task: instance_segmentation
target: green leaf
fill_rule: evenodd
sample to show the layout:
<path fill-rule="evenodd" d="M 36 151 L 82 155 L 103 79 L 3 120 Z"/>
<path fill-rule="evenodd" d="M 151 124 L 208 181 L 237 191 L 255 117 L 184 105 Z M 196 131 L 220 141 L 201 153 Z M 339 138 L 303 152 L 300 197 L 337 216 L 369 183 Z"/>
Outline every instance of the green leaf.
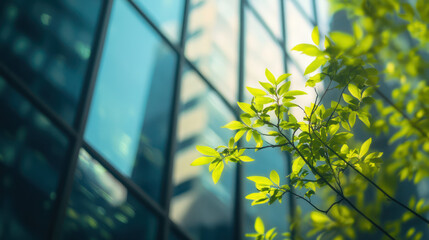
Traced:
<path fill-rule="evenodd" d="M 319 33 L 318 26 L 315 26 L 313 30 L 312 29 L 312 34 L 311 36 L 314 43 L 314 44 L 318 46 L 320 42 L 320 38 Z"/>
<path fill-rule="evenodd" d="M 191 164 L 191 166 L 195 166 L 204 165 L 210 163 L 217 158 L 215 157 L 202 157 L 195 159 Z"/>
<path fill-rule="evenodd" d="M 249 92 L 254 96 L 264 96 L 268 94 L 264 91 L 260 89 L 250 87 L 246 87 Z"/>
<path fill-rule="evenodd" d="M 247 114 L 242 114 L 241 113 L 240 118 L 244 124 L 248 125 L 246 126 L 251 126 L 252 122 L 251 124 L 250 116 Z"/>
<path fill-rule="evenodd" d="M 337 46 L 342 49 L 347 49 L 351 47 L 355 44 L 355 42 L 354 38 L 350 35 L 342 32 L 331 32 L 330 35 L 332 39 L 336 45 Z"/>
<path fill-rule="evenodd" d="M 288 107 L 298 107 L 298 105 L 294 103 L 290 102 L 287 102 L 283 104 L 283 106 Z"/>
<path fill-rule="evenodd" d="M 238 121 L 231 121 L 231 122 L 223 126 L 222 128 L 226 128 L 232 130 L 241 129 L 247 126 L 244 125 L 244 124 Z"/>
<path fill-rule="evenodd" d="M 370 145 L 372 141 L 372 140 L 370 137 L 368 140 L 363 143 L 360 149 L 359 156 L 359 158 L 361 158 L 368 152 Z"/>
<path fill-rule="evenodd" d="M 267 82 L 263 82 L 259 81 L 260 85 L 269 92 L 269 93 L 274 94 L 274 88 L 271 84 Z"/>
<path fill-rule="evenodd" d="M 277 85 L 284 81 L 285 80 L 290 76 L 292 75 L 288 73 L 284 74 L 283 74 L 278 77 L 276 81 L 276 83 Z"/>
<path fill-rule="evenodd" d="M 324 57 L 317 57 L 313 62 L 309 64 L 305 70 L 304 75 L 306 75 L 315 71 L 327 62 L 327 58 L 326 60 Z"/>
<path fill-rule="evenodd" d="M 370 122 L 368 117 L 362 114 L 358 114 L 358 118 L 368 127 L 370 127 Z"/>
<path fill-rule="evenodd" d="M 221 176 L 222 172 L 224 168 L 224 164 L 221 160 L 218 165 L 215 168 L 212 173 L 212 178 L 215 184 L 218 182 Z"/>
<path fill-rule="evenodd" d="M 264 228 L 264 224 L 260 217 L 257 217 L 255 223 L 254 227 L 256 232 L 260 234 L 264 234 L 265 230 Z"/>
<path fill-rule="evenodd" d="M 256 114 L 254 110 L 252 110 L 251 105 L 247 103 L 241 102 L 236 103 L 238 104 L 238 105 L 241 109 L 243 111 L 253 116 L 254 115 Z"/>
<path fill-rule="evenodd" d="M 350 95 L 343 93 L 342 95 L 345 102 L 349 104 L 353 104 L 353 99 Z"/>
<path fill-rule="evenodd" d="M 246 140 L 248 143 L 251 139 L 252 135 L 252 131 L 250 130 L 249 130 L 246 135 Z"/>
<path fill-rule="evenodd" d="M 247 156 L 240 156 L 239 159 L 244 162 L 250 162 L 255 160 Z"/>
<path fill-rule="evenodd" d="M 272 181 L 266 177 L 260 176 L 250 176 L 246 178 L 248 179 L 256 183 L 256 184 L 263 185 L 273 185 Z"/>
<path fill-rule="evenodd" d="M 247 194 L 249 195 L 245 196 L 245 199 L 254 200 L 258 200 L 264 198 L 268 197 L 267 196 L 265 193 L 258 192 L 256 193 Z"/>
<path fill-rule="evenodd" d="M 353 84 L 349 84 L 348 87 L 349 92 L 356 98 L 360 100 L 361 100 L 361 97 L 360 90 L 357 86 Z"/>
<path fill-rule="evenodd" d="M 214 149 L 207 146 L 196 146 L 196 149 L 202 154 L 210 156 L 219 157 L 220 157 L 220 154 Z"/>
<path fill-rule="evenodd" d="M 313 56 L 318 57 L 316 56 L 321 56 L 324 54 L 318 47 L 311 44 L 299 44 L 292 48 L 293 51 L 299 51 L 304 54 L 309 56 Z"/>
<path fill-rule="evenodd" d="M 254 102 L 257 104 L 266 104 L 274 102 L 275 100 L 271 98 L 267 97 L 257 96 L 259 97 L 255 97 Z"/>
<path fill-rule="evenodd" d="M 296 159 L 295 159 L 292 166 L 292 173 L 296 174 L 300 173 L 299 172 L 305 164 L 305 161 L 300 157 Z"/>
<path fill-rule="evenodd" d="M 266 237 L 268 240 L 274 239 L 272 238 L 276 235 L 272 235 L 275 234 L 274 232 L 276 228 L 273 228 L 271 229 L 268 231 L 267 230 Z"/>
<path fill-rule="evenodd" d="M 289 80 L 288 82 L 287 82 L 281 86 L 278 90 L 278 94 L 281 96 L 283 95 L 289 90 L 291 83 Z"/>
<path fill-rule="evenodd" d="M 284 95 L 285 97 L 290 96 L 305 95 L 307 95 L 307 93 L 303 91 L 297 90 L 293 90 L 289 91 Z"/>
<path fill-rule="evenodd" d="M 280 178 L 278 174 L 275 170 L 272 170 L 270 173 L 270 177 L 271 181 L 277 185 L 281 184 L 280 183 Z"/>
<path fill-rule="evenodd" d="M 261 139 L 261 135 L 256 131 L 252 131 L 252 134 L 256 143 L 256 147 L 258 148 L 263 146 L 263 140 Z"/>
<path fill-rule="evenodd" d="M 276 84 L 276 81 L 274 76 L 267 68 L 265 71 L 265 75 L 268 81 L 272 83 L 272 84 Z"/>
<path fill-rule="evenodd" d="M 243 130 L 238 131 L 234 137 L 234 141 L 237 142 L 238 142 L 247 130 L 245 129 L 241 129 Z"/>
<path fill-rule="evenodd" d="M 316 212 L 314 211 L 310 213 L 310 216 L 313 222 L 319 224 L 324 224 L 328 223 L 332 221 L 328 216 L 319 212 Z"/>
<path fill-rule="evenodd" d="M 355 123 L 357 114 L 355 113 L 357 112 L 351 112 L 349 115 L 348 119 L 349 121 L 350 126 L 353 127 Z"/>

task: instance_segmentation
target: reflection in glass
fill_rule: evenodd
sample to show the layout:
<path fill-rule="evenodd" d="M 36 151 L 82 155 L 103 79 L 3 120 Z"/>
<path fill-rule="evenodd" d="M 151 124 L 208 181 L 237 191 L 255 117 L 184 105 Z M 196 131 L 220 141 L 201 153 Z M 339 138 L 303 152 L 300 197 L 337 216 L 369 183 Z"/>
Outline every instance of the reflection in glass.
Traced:
<path fill-rule="evenodd" d="M 103 239 L 107 240 L 112 239 L 156 239 L 156 235 L 158 224 L 157 218 L 136 200 L 136 198 L 129 194 L 127 188 L 116 179 L 83 149 L 80 149 L 79 158 L 77 169 L 75 173 L 73 189 L 66 213 L 66 219 L 64 223 L 62 234 L 62 239 Z"/>
<path fill-rule="evenodd" d="M 332 15 L 329 11 L 330 7 L 329 6 L 329 1 L 327 0 L 319 0 L 317 1 L 316 2 L 316 8 L 318 11 L 318 19 L 319 31 L 320 29 L 321 33 L 326 34 L 330 31 L 330 24 Z"/>
<path fill-rule="evenodd" d="M 311 35 L 313 27 L 309 21 L 299 12 L 294 3 L 290 1 L 286 1 L 285 7 L 286 19 L 286 49 L 291 57 L 294 61 L 299 67 L 303 71 L 312 60 L 314 60 L 314 57 L 310 57 L 300 53 L 296 51 L 291 51 L 292 48 L 299 44 L 304 43 L 314 44 L 312 41 Z"/>
<path fill-rule="evenodd" d="M 118 170 L 133 180 L 155 199 L 159 199 L 161 182 L 163 178 L 163 166 L 164 166 L 173 92 L 176 61 L 176 56 L 143 21 L 143 20 L 127 1 L 115 1 L 113 7 L 103 55 L 85 135 L 85 139 L 107 159 Z"/>
<path fill-rule="evenodd" d="M 154 21 L 161 29 L 173 42 L 178 43 L 180 37 L 184 7 L 184 0 L 135 0 L 136 3 L 141 6 L 144 11 L 147 11 L 152 21 Z"/>
<path fill-rule="evenodd" d="M 247 233 L 254 232 L 254 223 L 257 216 L 261 217 L 267 229 L 275 227 L 277 232 L 281 233 L 289 231 L 288 210 L 288 196 L 285 195 L 281 204 L 277 202 L 271 205 L 265 204 L 251 206 L 252 200 L 244 200 L 245 218 L 244 222 L 245 226 L 244 231 Z M 247 151 L 248 156 L 256 160 L 244 165 L 244 176 L 262 176 L 269 177 L 271 170 L 276 170 L 280 177 L 280 184 L 286 184 L 287 166 L 284 153 L 277 149 L 265 149 L 257 152 L 251 151 Z M 245 183 L 244 196 L 257 191 L 253 182 L 246 179 Z M 246 146 L 251 146 L 247 142 Z"/>
<path fill-rule="evenodd" d="M 260 87 L 259 81 L 266 81 L 265 72 L 265 68 L 268 68 L 276 77 L 284 73 L 283 56 L 283 52 L 279 45 L 276 43 L 251 12 L 247 9 L 246 14 L 246 48 L 245 71 L 246 86 L 256 87 Z M 251 95 L 246 90 L 247 101 L 250 101 Z"/>
<path fill-rule="evenodd" d="M 278 0 L 250 0 L 250 2 L 252 6 L 262 18 L 263 20 L 277 37 L 277 38 L 281 39 L 282 34 L 281 29 L 280 3 Z"/>
<path fill-rule="evenodd" d="M 233 120 L 233 116 L 216 95 L 206 87 L 196 73 L 188 70 L 184 72 L 181 99 L 181 106 L 178 124 L 178 146 L 175 159 L 173 176 L 174 194 L 172 198 L 170 216 L 175 222 L 185 229 L 196 239 L 231 239 L 232 235 L 233 205 L 235 184 L 235 165 L 226 165 L 219 182 L 215 186 L 207 166 L 190 166 L 191 161 L 201 156 L 194 147 L 198 145 L 205 145 L 215 147 L 219 145 L 226 145 L 225 141 L 232 136 L 232 131 L 220 127 Z"/>
<path fill-rule="evenodd" d="M 295 6 L 296 11 L 299 5 L 304 12 L 305 14 L 305 17 L 310 19 L 310 20 L 314 21 L 313 4 L 312 5 L 313 0 L 286 0 L 286 2 L 294 2 L 292 3 L 286 3 L 289 4 L 294 4 Z M 315 2 L 324 1 L 326 0 L 319 0 Z"/>
<path fill-rule="evenodd" d="M 92 51 L 92 46 L 102 1 L 70 0 L 59 1 L 39 0 L 30 1 L 20 0 L 5 0 L 0 2 L 0 63 L 14 73 L 29 86 L 31 90 L 69 123 L 73 123 L 81 93 L 83 83 Z"/>
<path fill-rule="evenodd" d="M 65 161 L 67 157 L 68 141 L 64 135 L 55 128 L 50 121 L 14 90 L 0 77 L 0 207 L 0 239 L 48 239 L 48 232 L 51 219 L 53 215 L 52 209 L 55 200 L 59 174 L 63 169 Z"/>
<path fill-rule="evenodd" d="M 196 64 L 201 72 L 206 75 L 213 85 L 231 102 L 235 102 L 237 93 L 238 46 L 239 21 L 238 16 L 239 10 L 238 6 L 239 0 L 191 0 L 188 26 L 187 33 L 187 42 L 185 55 L 195 64 Z"/>

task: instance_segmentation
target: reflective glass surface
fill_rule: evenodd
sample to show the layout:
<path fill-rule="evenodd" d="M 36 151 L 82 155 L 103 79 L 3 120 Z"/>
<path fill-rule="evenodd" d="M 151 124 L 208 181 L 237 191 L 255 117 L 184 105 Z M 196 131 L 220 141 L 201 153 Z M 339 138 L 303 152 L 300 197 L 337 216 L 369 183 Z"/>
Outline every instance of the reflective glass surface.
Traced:
<path fill-rule="evenodd" d="M 329 1 L 327 0 L 319 0 L 317 1 L 316 2 L 316 7 L 318 14 L 318 21 L 319 29 L 323 34 L 327 34 L 330 29 L 330 24 L 332 16 L 332 15 L 329 11 Z"/>
<path fill-rule="evenodd" d="M 283 51 L 279 45 L 274 40 L 263 27 L 251 12 L 248 9 L 245 16 L 247 21 L 246 24 L 245 40 L 246 38 L 245 69 L 245 85 L 253 87 L 261 87 L 258 81 L 266 81 L 265 72 L 265 68 L 267 68 L 277 77 L 284 73 L 283 56 Z M 251 97 L 250 93 L 245 89 L 247 100 L 250 101 Z"/>
<path fill-rule="evenodd" d="M 14 90 L 0 77 L 0 207 L 0 239 L 16 240 L 27 239 L 48 239 L 48 232 L 53 214 L 53 205 L 56 198 L 56 191 L 58 186 L 59 174 L 63 169 L 68 148 L 68 141 L 65 136 L 54 127 L 50 121 Z"/>
<path fill-rule="evenodd" d="M 314 22 L 313 6 L 312 4 L 313 0 L 286 0 L 286 2 L 293 2 L 298 9 L 298 7 L 302 9 L 305 15 L 305 17 L 310 19 Z M 316 2 L 322 1 L 326 1 L 324 0 L 317 0 Z"/>
<path fill-rule="evenodd" d="M 239 23 L 238 15 L 239 11 L 239 0 L 191 0 L 185 54 L 199 69 L 224 96 L 230 101 L 234 103 L 236 100 L 238 71 L 238 45 Z"/>
<path fill-rule="evenodd" d="M 267 230 L 276 227 L 276 231 L 279 233 L 289 231 L 288 214 L 288 205 L 289 207 L 288 198 L 290 197 L 285 195 L 281 204 L 277 202 L 271 205 L 265 204 L 251 206 L 252 200 L 245 199 L 244 202 L 245 215 L 244 228 L 245 233 L 251 233 L 255 232 L 254 227 L 254 223 L 257 216 L 261 217 Z M 286 184 L 287 164 L 285 154 L 278 149 L 264 149 L 257 152 L 248 150 L 247 152 L 248 156 L 252 157 L 255 161 L 244 164 L 244 176 L 262 176 L 269 177 L 271 170 L 276 170 L 280 177 L 280 184 Z M 254 182 L 246 179 L 244 182 L 244 194 L 247 195 L 254 192 L 257 192 Z M 251 145 L 249 143 L 245 143 L 246 147 Z"/>
<path fill-rule="evenodd" d="M 81 149 L 79 155 L 79 159 L 74 178 L 74 183 L 71 195 L 66 212 L 66 217 L 62 231 L 62 239 L 68 239 L 72 240 L 79 239 L 125 239 L 129 240 L 136 239 L 145 239 L 149 240 L 156 239 L 158 221 L 156 217 L 133 196 L 128 192 L 127 188 L 116 179 L 83 149 Z"/>
<path fill-rule="evenodd" d="M 171 110 L 176 64 L 176 56 L 159 38 L 149 27 L 127 1 L 115 1 L 113 7 L 102 59 L 85 135 L 85 139 L 109 161 L 112 165 L 139 185 L 155 199 L 159 199 L 161 182 L 163 178 L 163 171 Z"/>
<path fill-rule="evenodd" d="M 280 1 L 278 0 L 250 0 L 250 2 L 253 7 L 256 11 L 262 18 L 263 20 L 268 26 L 275 35 L 280 39 L 282 38 L 281 23 Z"/>
<path fill-rule="evenodd" d="M 184 8 L 184 0 L 134 0 L 149 16 L 161 29 L 173 42 L 178 43 L 180 38 Z"/>
<path fill-rule="evenodd" d="M 102 2 L 101 0 L 90 1 L 82 0 L 36 0 L 32 1 L 20 0 L 5 0 L 0 2 L 0 64 L 6 67 L 18 76 L 34 92 L 69 123 L 73 123 L 75 116 L 90 57 L 92 53 L 92 47 Z"/>
<path fill-rule="evenodd" d="M 188 70 L 184 72 L 181 99 L 181 106 L 178 122 L 177 151 L 175 157 L 173 177 L 174 193 L 172 198 L 170 216 L 176 223 L 187 230 L 193 238 L 206 240 L 219 239 L 232 239 L 233 223 L 233 204 L 235 192 L 235 164 L 225 166 L 222 176 L 218 183 L 214 184 L 207 165 L 201 166 L 189 166 L 193 160 L 201 156 L 196 149 L 196 145 L 204 145 L 214 147 L 221 145 L 226 145 L 226 141 L 232 136 L 232 131 L 220 127 L 233 120 L 233 115 L 213 92 L 208 89 L 195 72 Z"/>
<path fill-rule="evenodd" d="M 310 64 L 314 57 L 310 57 L 300 53 L 296 51 L 291 51 L 292 48 L 299 44 L 304 43 L 314 44 L 312 41 L 311 35 L 313 27 L 309 21 L 299 12 L 294 3 L 290 1 L 286 1 L 285 7 L 286 19 L 286 49 L 291 57 L 297 64 L 302 71 Z"/>

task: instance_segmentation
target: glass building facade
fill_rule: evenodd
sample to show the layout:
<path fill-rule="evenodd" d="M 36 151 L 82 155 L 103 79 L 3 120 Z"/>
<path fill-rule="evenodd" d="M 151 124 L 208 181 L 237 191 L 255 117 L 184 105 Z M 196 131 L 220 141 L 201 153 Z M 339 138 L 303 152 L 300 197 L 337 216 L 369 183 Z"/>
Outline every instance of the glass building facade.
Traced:
<path fill-rule="evenodd" d="M 285 72 L 293 73 L 293 88 L 303 88 L 302 72 L 308 59 L 289 51 L 295 44 L 310 41 L 311 31 L 316 24 L 326 34 L 329 21 L 325 1 L 300 0 L 38 0 L 3 0 L 0 4 L 0 239 L 244 239 L 244 233 L 253 231 L 253 223 L 256 216 L 261 216 L 267 224 L 282 232 L 289 231 L 290 215 L 296 206 L 294 200 L 272 206 L 252 206 L 243 198 L 255 188 L 243 176 L 260 174 L 266 176 L 273 167 L 284 177 L 289 171 L 288 156 L 272 149 L 251 154 L 257 161 L 241 166 L 229 166 L 215 186 L 206 167 L 191 167 L 190 163 L 199 155 L 195 145 L 222 145 L 233 133 L 220 127 L 240 115 L 235 102 L 249 100 L 244 86 L 252 86 L 265 79 L 264 69 L 268 68 L 277 76 Z"/>

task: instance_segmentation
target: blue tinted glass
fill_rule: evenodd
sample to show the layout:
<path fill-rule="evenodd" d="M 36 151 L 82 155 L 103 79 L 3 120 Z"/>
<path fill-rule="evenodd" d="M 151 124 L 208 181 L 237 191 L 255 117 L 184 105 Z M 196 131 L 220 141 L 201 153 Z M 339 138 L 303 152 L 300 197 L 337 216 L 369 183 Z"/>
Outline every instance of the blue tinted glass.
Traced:
<path fill-rule="evenodd" d="M 92 46 L 102 1 L 98 0 L 93 1 L 79 0 L 36 0 L 32 1 L 20 0 L 5 0 L 0 2 L 0 63 L 14 73 L 23 81 L 45 102 L 69 123 L 74 122 L 84 80 L 92 50 Z"/>
<path fill-rule="evenodd" d="M 261 87 L 258 81 L 266 81 L 265 72 L 265 68 L 267 68 L 277 77 L 284 73 L 283 56 L 283 52 L 279 45 L 278 45 L 252 13 L 247 10 L 245 15 L 246 19 L 246 35 L 245 33 L 246 45 L 245 72 L 246 86 L 256 87 L 257 88 Z M 246 98 L 250 101 L 251 97 L 250 93 L 246 91 Z"/>
<path fill-rule="evenodd" d="M 281 20 L 280 1 L 278 0 L 250 0 L 251 5 L 262 18 L 263 20 L 268 26 L 273 33 L 280 39 L 282 38 L 281 24 Z"/>
<path fill-rule="evenodd" d="M 313 26 L 298 10 L 295 4 L 288 0 L 285 5 L 286 19 L 286 49 L 291 57 L 298 66 L 302 70 L 306 68 L 314 59 L 314 57 L 310 57 L 299 52 L 290 50 L 298 44 L 305 43 L 314 44 L 312 41 L 311 35 L 313 28 Z"/>
<path fill-rule="evenodd" d="M 154 21 L 161 29 L 173 42 L 178 43 L 180 38 L 184 8 L 184 0 L 135 0 L 140 7 L 141 5 L 144 12 L 148 11 L 147 12 L 152 21 Z"/>
<path fill-rule="evenodd" d="M 314 16 L 312 0 L 286 0 L 286 2 L 292 2 L 296 5 L 295 6 L 301 10 L 303 10 L 299 12 L 303 12 L 307 18 L 308 18 L 313 21 L 314 21 Z M 324 0 L 319 0 L 315 2 L 322 1 L 326 1 Z M 288 4 L 290 3 L 286 3 Z"/>
<path fill-rule="evenodd" d="M 176 56 L 145 23 L 132 6 L 126 1 L 115 1 L 113 7 L 103 55 L 85 135 L 85 139 L 121 172 L 132 179 L 151 195 L 155 198 L 159 198 L 160 188 L 165 157 L 173 93 Z"/>
<path fill-rule="evenodd" d="M 62 239 L 68 239 L 72 240 L 79 239 L 128 239 L 126 240 L 143 239 L 151 240 L 156 238 L 158 223 L 157 218 L 132 196 L 126 188 L 84 150 L 81 148 L 77 169 L 75 173 L 73 189 L 66 213 L 66 219 L 63 226 Z"/>
<path fill-rule="evenodd" d="M 239 0 L 219 0 L 215 1 L 205 0 L 191 0 L 187 33 L 185 54 L 199 69 L 224 96 L 233 103 L 235 103 L 238 83 L 237 79 L 238 75 L 237 71 L 238 67 L 238 45 L 239 23 L 238 12 L 239 14 Z"/>
<path fill-rule="evenodd" d="M 289 231 L 288 214 L 288 205 L 289 207 L 288 199 L 289 196 L 284 195 L 281 205 L 278 201 L 271 205 L 265 204 L 251 206 L 252 200 L 245 200 L 244 204 L 245 206 L 245 232 L 248 233 L 255 232 L 254 227 L 254 222 L 257 216 L 262 218 L 267 230 L 276 227 L 276 232 L 281 233 Z M 248 156 L 252 157 L 255 161 L 244 164 L 244 176 L 262 176 L 269 177 L 271 170 L 276 170 L 280 177 L 280 184 L 287 184 L 285 176 L 287 175 L 287 170 L 285 156 L 279 149 L 265 149 L 257 152 L 247 151 Z M 255 187 L 255 183 L 246 179 L 245 182 L 245 195 L 258 191 Z"/>
<path fill-rule="evenodd" d="M 67 157 L 68 141 L 63 134 L 58 131 L 47 118 L 43 115 L 21 96 L 6 84 L 0 76 L 0 207 L 0 239 L 48 239 L 48 232 L 53 214 L 52 210 L 58 185 L 59 172 L 63 170 L 64 164 Z"/>
<path fill-rule="evenodd" d="M 181 106 L 178 123 L 177 149 L 176 153 L 173 177 L 174 193 L 172 198 L 170 216 L 177 224 L 184 228 L 196 239 L 232 239 L 233 223 L 233 204 L 235 189 L 235 165 L 231 164 L 226 166 L 219 182 L 215 185 L 208 170 L 208 166 L 189 166 L 193 160 L 201 156 L 195 149 L 195 145 L 205 145 L 213 147 L 220 145 L 226 145 L 226 141 L 232 136 L 232 131 L 220 127 L 233 119 L 233 115 L 213 92 L 209 90 L 196 73 L 188 70 L 184 72 L 181 96 Z"/>

